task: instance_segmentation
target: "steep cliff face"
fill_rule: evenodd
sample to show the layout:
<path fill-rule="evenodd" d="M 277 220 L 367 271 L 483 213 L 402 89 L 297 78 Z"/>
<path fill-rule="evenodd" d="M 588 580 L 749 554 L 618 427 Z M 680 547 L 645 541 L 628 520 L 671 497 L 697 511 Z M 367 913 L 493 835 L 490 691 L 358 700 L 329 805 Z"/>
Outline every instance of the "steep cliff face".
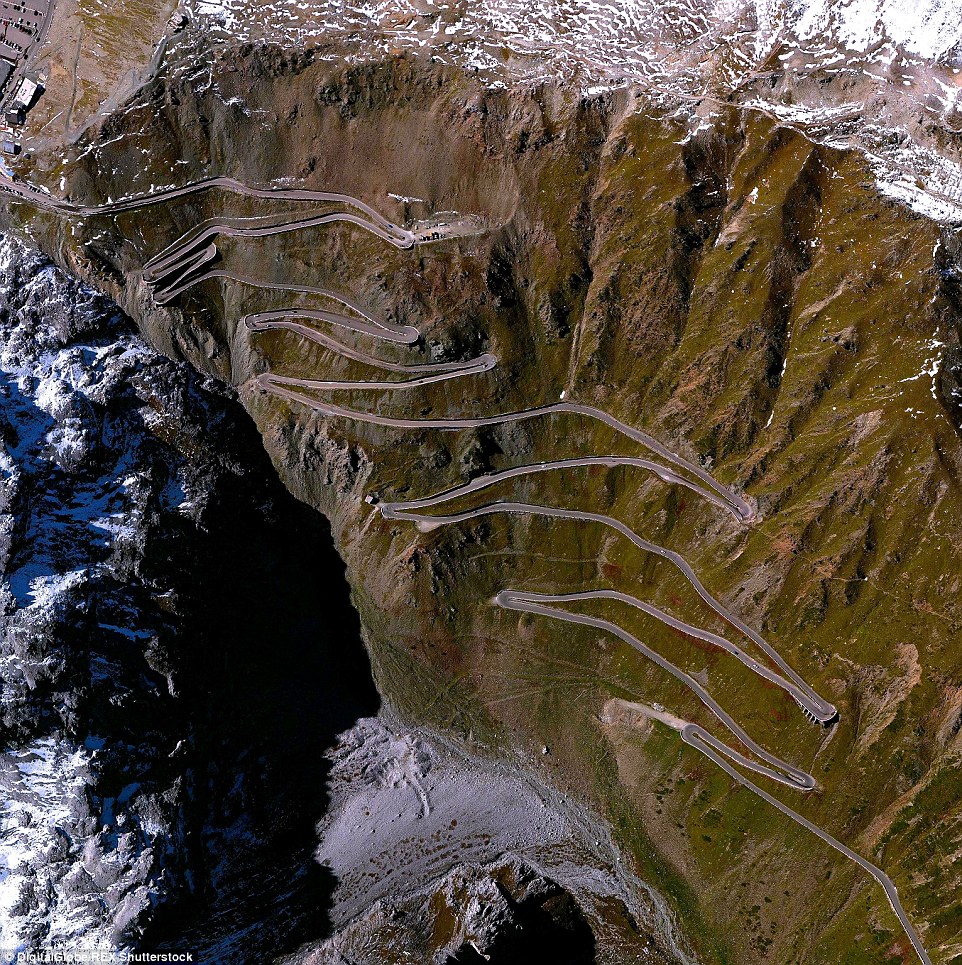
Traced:
<path fill-rule="evenodd" d="M 504 588 L 551 592 L 603 587 L 640 595 L 702 627 L 725 630 L 674 569 L 601 527 L 505 512 L 425 531 L 381 516 L 374 502 L 427 496 L 487 471 L 577 455 L 636 452 L 606 427 L 571 413 L 455 432 L 369 425 L 265 394 L 257 375 L 370 380 L 370 369 L 290 331 L 253 332 L 241 322 L 247 313 L 327 304 L 281 285 L 332 289 L 392 325 L 415 325 L 422 335 L 404 360 L 451 362 L 491 351 L 499 360 L 492 372 L 388 393 L 353 389 L 338 402 L 401 419 L 490 416 L 569 398 L 594 405 L 651 433 L 756 501 L 760 519 L 749 529 L 640 471 L 592 467 L 509 480 L 484 495 L 608 514 L 686 557 L 707 585 L 840 708 L 840 724 L 826 731 L 806 723 L 791 700 L 727 657 L 617 603 L 583 604 L 582 611 L 614 619 L 704 682 L 764 745 L 816 775 L 820 790 L 800 800 L 781 790 L 780 797 L 890 872 L 935 961 L 956 961 L 960 901 L 958 816 L 960 678 L 957 537 L 962 522 L 957 247 L 953 234 L 879 196 L 862 157 L 818 146 L 761 114 L 732 110 L 698 133 L 628 89 L 589 96 L 554 81 L 514 88 L 487 84 L 469 72 L 404 55 L 357 67 L 331 66 L 337 50 L 320 48 L 293 55 L 254 45 L 218 50 L 208 86 L 200 90 L 183 72 L 161 75 L 60 167 L 71 197 L 89 204 L 212 175 L 343 192 L 363 199 L 399 223 L 475 216 L 483 231 L 402 251 L 344 223 L 252 240 L 218 238 L 218 271 L 161 308 L 141 276 L 145 262 L 206 217 L 248 218 L 309 209 L 305 203 L 255 200 L 215 191 L 117 215 L 75 219 L 22 213 L 19 224 L 74 270 L 112 293 L 157 347 L 236 385 L 286 486 L 329 517 L 348 572 L 379 690 L 408 718 L 434 724 L 486 753 L 520 755 L 537 774 L 605 815 L 640 873 L 668 891 L 703 961 L 839 962 L 909 961 L 905 940 L 878 887 L 669 735 L 602 717 L 608 698 L 657 701 L 690 720 L 712 723 L 691 693 L 628 647 L 596 630 L 508 612 L 490 602 Z"/>

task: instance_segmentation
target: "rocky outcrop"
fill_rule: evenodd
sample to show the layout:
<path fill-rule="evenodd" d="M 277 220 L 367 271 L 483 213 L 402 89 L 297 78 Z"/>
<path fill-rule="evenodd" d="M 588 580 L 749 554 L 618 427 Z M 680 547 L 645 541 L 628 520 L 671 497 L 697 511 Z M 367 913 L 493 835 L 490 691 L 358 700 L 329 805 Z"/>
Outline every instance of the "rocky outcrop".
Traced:
<path fill-rule="evenodd" d="M 596 961 L 594 937 L 586 918 L 573 897 L 555 882 L 538 874 L 529 866 L 516 859 L 485 867 L 461 866 L 449 874 L 433 892 L 403 901 L 380 900 L 360 918 L 315 951 L 307 952 L 290 961 L 310 965 L 353 962 L 362 965 L 385 965 L 389 962 L 418 961 L 440 965 L 473 965 L 485 962 L 500 965 L 536 960 L 539 956 L 576 965 L 591 965 Z"/>
<path fill-rule="evenodd" d="M 437 734 L 412 731 L 386 711 L 380 718 L 362 720 L 341 737 L 330 755 L 330 802 L 318 829 L 317 861 L 337 879 L 330 908 L 331 938 L 307 945 L 291 958 L 291 962 L 461 962 L 489 955 L 491 961 L 516 962 L 540 956 L 619 965 L 627 948 L 642 949 L 650 962 L 691 962 L 690 953 L 659 893 L 633 875 L 605 825 L 586 808 L 560 794 L 516 763 L 466 752 Z"/>

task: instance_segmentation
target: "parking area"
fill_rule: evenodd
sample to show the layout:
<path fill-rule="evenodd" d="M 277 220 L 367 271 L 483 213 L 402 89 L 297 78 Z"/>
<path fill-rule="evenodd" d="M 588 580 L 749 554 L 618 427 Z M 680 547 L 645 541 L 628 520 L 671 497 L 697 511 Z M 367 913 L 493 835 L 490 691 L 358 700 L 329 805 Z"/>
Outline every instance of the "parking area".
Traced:
<path fill-rule="evenodd" d="M 0 0 L 0 57 L 14 65 L 29 53 L 31 48 L 42 35 L 45 23 L 50 12 L 51 0 L 29 0 L 19 3 L 8 0 Z"/>
<path fill-rule="evenodd" d="M 45 76 L 33 76 L 26 70 L 34 50 L 44 41 L 55 0 L 0 0 L 0 124 L 0 152 L 10 155 L 19 153 L 18 137 L 27 113 L 44 89 Z"/>

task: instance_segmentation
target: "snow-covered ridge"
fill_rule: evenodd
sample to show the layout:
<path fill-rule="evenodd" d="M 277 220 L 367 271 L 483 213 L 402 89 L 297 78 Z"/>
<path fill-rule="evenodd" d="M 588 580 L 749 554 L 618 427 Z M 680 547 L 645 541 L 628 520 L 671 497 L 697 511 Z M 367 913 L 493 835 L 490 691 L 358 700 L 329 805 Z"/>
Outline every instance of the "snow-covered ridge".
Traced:
<path fill-rule="evenodd" d="M 140 341 L 103 297 L 63 275 L 40 255 L 5 237 L 0 243 L 0 651 L 0 948 L 33 950 L 56 947 L 109 950 L 124 946 L 124 935 L 162 896 L 164 875 L 156 862 L 169 849 L 171 829 L 155 802 L 132 776 L 151 752 L 134 744 L 110 743 L 97 725 L 98 707 L 131 706 L 167 690 L 164 679 L 143 664 L 143 652 L 170 631 L 143 579 L 131 572 L 160 513 L 189 509 L 189 481 L 153 438 L 151 424 L 169 411 L 172 366 Z"/>
<path fill-rule="evenodd" d="M 219 948 L 242 947 L 247 961 L 267 961 L 282 935 L 296 935 L 314 912 L 314 825 L 325 805 L 317 781 L 327 728 L 353 723 L 352 706 L 375 709 L 373 683 L 347 659 L 339 673 L 332 670 L 347 645 L 361 646 L 352 624 L 337 624 L 349 602 L 323 574 L 344 578 L 325 524 L 284 490 L 253 426 L 229 388 L 153 351 L 107 298 L 64 274 L 38 253 L 0 237 L 0 950 L 117 951 L 158 942 L 207 951 L 199 961 L 225 962 Z M 246 697 L 248 681 L 258 683 L 259 715 Z M 331 700 L 316 688 L 323 669 L 331 678 Z"/>
<path fill-rule="evenodd" d="M 914 3 L 903 0 L 851 0 L 845 3 L 829 0 L 811 0 L 806 4 L 773 4 L 755 0 L 759 24 L 766 23 L 769 29 L 788 28 L 802 41 L 831 37 L 837 45 L 863 52 L 888 41 L 925 59 L 936 59 L 956 51 L 962 41 L 962 6 L 955 0 L 920 0 Z"/>
<path fill-rule="evenodd" d="M 0 812 L 0 949 L 120 950 L 135 944 L 141 928 L 170 897 L 191 889 L 183 855 L 185 757 L 193 741 L 192 722 L 178 701 L 178 646 L 199 644 L 184 595 L 197 577 L 190 570 L 191 548 L 204 538 L 207 514 L 228 485 L 248 472 L 223 440 L 234 428 L 223 389 L 151 350 L 105 297 L 63 274 L 41 255 L 8 238 L 0 238 Z M 179 552 L 187 566 L 171 560 Z"/>
<path fill-rule="evenodd" d="M 848 0 L 776 0 L 716 0 L 708 5 L 691 0 L 465 0 L 385 0 L 379 3 L 349 3 L 337 0 L 193 0 L 193 13 L 212 33 L 223 32 L 236 39 L 263 39 L 300 45 L 331 36 L 356 37 L 360 55 L 394 47 L 427 49 L 495 67 L 504 62 L 499 49 L 505 46 L 517 53 L 538 53 L 545 69 L 576 63 L 589 75 L 640 81 L 657 76 L 679 80 L 685 75 L 703 81 L 719 69 L 732 75 L 758 67 L 778 45 L 820 55 L 826 66 L 847 54 L 875 55 L 883 61 L 901 53 L 930 61 L 943 60 L 950 73 L 962 64 L 958 59 L 962 42 L 962 2 L 958 0 Z"/>
<path fill-rule="evenodd" d="M 634 86 L 661 103 L 682 103 L 695 128 L 710 121 L 714 102 L 731 98 L 771 114 L 823 141 L 844 129 L 844 142 L 878 156 L 877 173 L 890 195 L 942 220 L 962 220 L 962 171 L 951 131 L 962 130 L 962 0 L 716 0 L 708 4 L 687 0 L 388 0 L 376 3 L 317 0 L 193 0 L 192 17 L 209 36 L 226 40 L 265 40 L 297 47 L 338 39 L 338 56 L 357 62 L 399 51 L 416 51 L 485 73 L 493 85 L 570 75 L 587 96 L 598 96 L 611 87 Z M 908 135 L 915 149 L 910 155 L 891 149 L 892 132 Z"/>

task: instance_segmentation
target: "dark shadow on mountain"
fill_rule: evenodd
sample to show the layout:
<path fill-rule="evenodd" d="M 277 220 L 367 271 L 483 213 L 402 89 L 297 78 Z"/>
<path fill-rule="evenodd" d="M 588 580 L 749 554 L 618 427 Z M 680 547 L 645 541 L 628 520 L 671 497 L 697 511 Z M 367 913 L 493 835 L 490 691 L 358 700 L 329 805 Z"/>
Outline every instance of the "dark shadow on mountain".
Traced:
<path fill-rule="evenodd" d="M 229 433 L 251 474 L 210 502 L 202 543 L 172 540 L 149 555 L 192 574 L 190 609 L 197 624 L 195 644 L 180 655 L 180 672 L 175 675 L 194 734 L 184 775 L 188 783 L 187 831 L 180 860 L 190 870 L 170 908 L 160 912 L 141 946 L 150 949 L 193 949 L 199 962 L 260 963 L 327 934 L 334 875 L 315 861 L 316 825 L 328 806 L 326 753 L 340 733 L 380 707 L 344 570 L 325 517 L 291 497 L 281 484 L 249 419 L 241 413 Z"/>

